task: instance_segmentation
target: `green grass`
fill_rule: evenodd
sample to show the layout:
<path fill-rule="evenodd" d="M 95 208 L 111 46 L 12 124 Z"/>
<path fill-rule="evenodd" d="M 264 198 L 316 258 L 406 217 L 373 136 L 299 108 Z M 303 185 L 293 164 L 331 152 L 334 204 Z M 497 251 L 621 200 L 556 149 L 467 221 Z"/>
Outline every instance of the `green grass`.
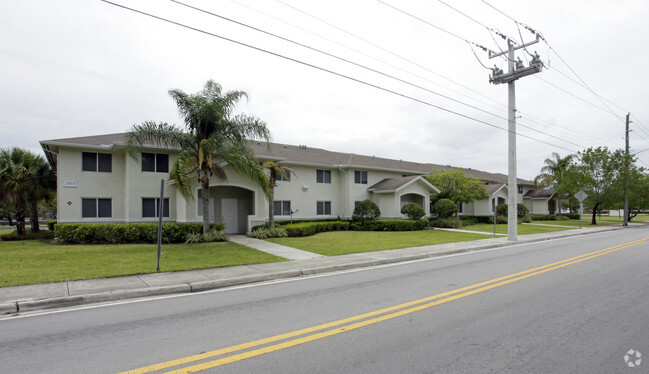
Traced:
<path fill-rule="evenodd" d="M 355 253 L 430 245 L 490 238 L 485 235 L 433 230 L 425 230 L 423 231 L 392 232 L 337 231 L 322 233 L 307 237 L 295 238 L 281 238 L 267 239 L 271 242 L 295 248 L 328 256 L 334 256 Z"/>
<path fill-rule="evenodd" d="M 33 240 L 8 242 L 0 241 L 0 287 L 88 279 L 113 277 L 156 272 L 157 246 L 150 244 L 108 245 L 61 245 L 44 243 Z M 162 245 L 161 271 L 176 271 L 282 261 L 285 259 L 230 242 L 186 244 Z"/>
<path fill-rule="evenodd" d="M 567 220 L 565 221 L 533 221 L 533 224 L 553 225 L 560 226 L 568 226 L 576 228 L 579 228 L 579 220 Z M 597 225 L 590 225 L 591 219 L 589 216 L 588 219 L 582 218 L 582 227 L 597 227 L 609 225 L 620 224 L 623 222 L 605 221 L 597 220 Z"/>
<path fill-rule="evenodd" d="M 545 226 L 532 225 L 528 225 L 518 224 L 518 234 L 521 235 L 541 233 L 559 231 L 567 230 L 571 230 L 573 228 L 556 226 L 555 227 Z M 494 224 L 477 224 L 473 225 L 467 226 L 462 229 L 473 231 L 488 232 L 493 233 L 494 228 Z M 496 227 L 496 232 L 500 234 L 507 234 L 507 224 L 497 224 Z"/>

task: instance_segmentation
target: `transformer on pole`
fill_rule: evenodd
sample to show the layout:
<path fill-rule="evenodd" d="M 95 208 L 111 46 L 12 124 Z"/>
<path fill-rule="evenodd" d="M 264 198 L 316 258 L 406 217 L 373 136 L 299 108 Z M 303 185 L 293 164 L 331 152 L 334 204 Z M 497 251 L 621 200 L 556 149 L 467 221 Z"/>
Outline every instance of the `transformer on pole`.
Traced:
<path fill-rule="evenodd" d="M 539 42 L 539 34 L 536 34 L 536 40 L 517 46 L 511 38 L 507 38 L 508 50 L 497 54 L 489 49 L 489 59 L 499 57 L 506 54 L 508 61 L 508 72 L 504 74 L 503 70 L 494 65 L 489 81 L 494 84 L 508 84 L 508 240 L 513 241 L 517 241 L 517 204 L 518 200 L 516 148 L 516 124 L 515 85 L 515 81 L 520 78 L 541 72 L 543 65 L 539 55 L 535 52 L 527 67 L 521 59 L 515 60 L 515 51 Z"/>

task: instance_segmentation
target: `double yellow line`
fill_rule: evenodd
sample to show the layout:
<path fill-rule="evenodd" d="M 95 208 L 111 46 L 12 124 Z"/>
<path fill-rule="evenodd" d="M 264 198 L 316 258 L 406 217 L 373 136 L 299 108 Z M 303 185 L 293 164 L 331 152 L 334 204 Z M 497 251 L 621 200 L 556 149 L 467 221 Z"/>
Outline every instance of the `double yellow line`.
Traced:
<path fill-rule="evenodd" d="M 215 357 L 243 351 L 244 352 L 231 355 L 207 362 L 197 364 L 168 372 L 171 373 L 191 373 L 200 371 L 295 346 L 374 324 L 412 313 L 492 289 L 574 264 L 637 245 L 649 242 L 649 237 L 639 240 L 604 249 L 524 271 L 468 286 L 451 291 L 359 315 L 295 331 L 208 352 L 128 371 L 123 373 L 146 373 L 163 370 Z M 284 342 L 269 345 L 280 341 Z"/>

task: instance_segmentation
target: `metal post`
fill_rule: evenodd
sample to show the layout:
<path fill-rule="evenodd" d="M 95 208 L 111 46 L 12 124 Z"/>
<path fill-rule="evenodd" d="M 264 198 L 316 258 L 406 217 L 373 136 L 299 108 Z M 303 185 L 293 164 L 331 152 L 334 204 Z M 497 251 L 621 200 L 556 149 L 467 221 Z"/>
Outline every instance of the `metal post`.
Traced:
<path fill-rule="evenodd" d="M 160 199 L 158 208 L 158 212 L 159 218 L 158 223 L 157 258 L 157 266 L 156 271 L 160 271 L 161 246 L 162 238 L 162 223 L 164 204 L 164 179 L 161 180 Z"/>
<path fill-rule="evenodd" d="M 516 126 L 515 91 L 515 81 L 508 82 L 508 175 L 508 240 L 513 241 L 517 241 L 517 197 L 518 191 L 517 184 L 516 139 Z M 515 64 L 514 45 L 512 41 L 508 40 L 509 51 L 508 58 L 509 73 L 512 74 L 515 69 Z"/>
<path fill-rule="evenodd" d="M 496 238 L 497 220 L 497 206 L 496 202 L 498 198 L 496 197 L 493 204 L 492 204 L 494 211 L 493 219 L 494 223 L 494 238 Z"/>

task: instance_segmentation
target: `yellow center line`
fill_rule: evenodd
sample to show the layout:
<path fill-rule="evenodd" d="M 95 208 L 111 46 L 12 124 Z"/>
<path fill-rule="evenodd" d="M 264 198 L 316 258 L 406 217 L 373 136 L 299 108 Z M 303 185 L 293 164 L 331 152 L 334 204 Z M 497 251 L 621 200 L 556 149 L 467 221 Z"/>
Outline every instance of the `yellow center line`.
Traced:
<path fill-rule="evenodd" d="M 132 370 L 124 373 L 148 373 L 235 352 L 326 329 L 332 329 L 300 338 L 234 355 L 177 370 L 171 373 L 190 373 L 237 361 L 301 344 L 391 319 L 425 309 L 508 284 L 537 275 L 633 246 L 648 242 L 649 238 L 635 241 L 589 253 L 553 263 L 505 276 L 420 299 L 367 313 L 311 327 L 204 353 Z M 367 320 L 340 327 L 339 326 L 365 319 Z M 382 314 L 386 314 L 372 319 L 366 319 Z"/>

